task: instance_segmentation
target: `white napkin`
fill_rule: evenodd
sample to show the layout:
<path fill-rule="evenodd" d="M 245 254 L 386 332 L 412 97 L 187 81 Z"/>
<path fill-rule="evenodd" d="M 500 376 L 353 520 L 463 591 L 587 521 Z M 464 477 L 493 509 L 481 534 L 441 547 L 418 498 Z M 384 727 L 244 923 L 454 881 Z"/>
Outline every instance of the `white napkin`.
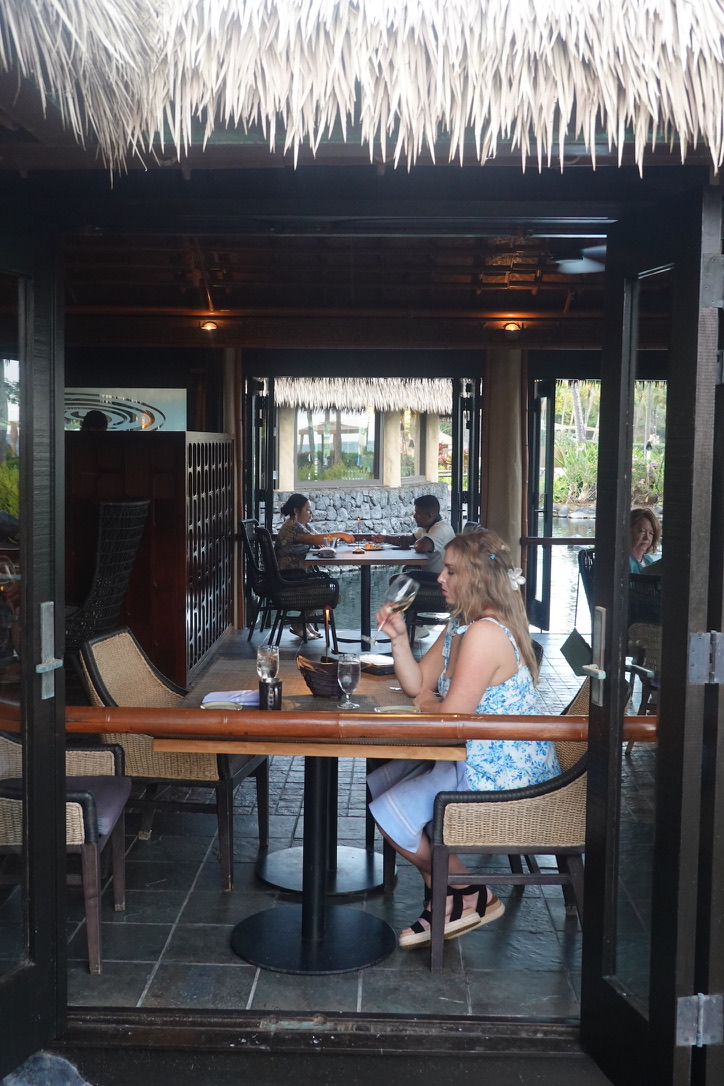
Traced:
<path fill-rule="evenodd" d="M 243 690 L 211 692 L 204 696 L 201 703 L 202 707 L 207 707 L 213 703 L 230 703 L 239 708 L 243 706 L 258 706 L 259 702 L 259 697 L 258 690 L 248 689 Z"/>

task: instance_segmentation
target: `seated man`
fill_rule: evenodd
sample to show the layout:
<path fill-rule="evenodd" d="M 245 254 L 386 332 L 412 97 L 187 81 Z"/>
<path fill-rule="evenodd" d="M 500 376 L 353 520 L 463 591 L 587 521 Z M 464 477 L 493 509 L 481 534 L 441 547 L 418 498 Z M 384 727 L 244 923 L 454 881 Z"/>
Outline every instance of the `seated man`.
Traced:
<path fill-rule="evenodd" d="M 408 535 L 374 535 L 374 540 L 378 542 L 392 542 L 400 546 L 413 547 L 419 553 L 429 555 L 425 568 L 411 567 L 405 570 L 422 583 L 426 581 L 436 581 L 438 574 L 442 571 L 444 548 L 454 538 L 455 533 L 450 523 L 443 520 L 440 514 L 440 506 L 436 495 L 420 495 L 414 502 L 414 519 L 417 525 L 416 531 Z"/>

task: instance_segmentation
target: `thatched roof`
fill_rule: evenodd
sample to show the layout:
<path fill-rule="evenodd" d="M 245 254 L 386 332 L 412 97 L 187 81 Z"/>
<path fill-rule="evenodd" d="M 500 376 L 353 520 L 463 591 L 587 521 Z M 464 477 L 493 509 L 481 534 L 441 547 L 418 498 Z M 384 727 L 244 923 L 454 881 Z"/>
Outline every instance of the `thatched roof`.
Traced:
<path fill-rule="evenodd" d="M 274 391 L 276 403 L 282 406 L 301 407 L 314 410 L 336 408 L 362 412 L 369 408 L 379 411 L 400 411 L 406 408 L 416 411 L 449 415 L 452 409 L 452 390 L 450 380 L 438 379 L 357 378 L 341 379 L 318 378 L 276 378 Z"/>
<path fill-rule="evenodd" d="M 522 157 L 545 163 L 574 139 L 594 155 L 596 133 L 602 130 L 619 152 L 632 142 L 637 162 L 658 137 L 680 146 L 682 159 L 690 146 L 703 138 L 717 168 L 724 158 L 724 6 L 720 0 L 325 0 L 4 0 L 0 16 L 0 66 L 27 73 L 55 103 L 79 138 L 97 140 L 107 161 L 121 163 L 130 147 L 158 146 L 159 134 L 181 152 L 201 125 L 207 139 L 222 126 L 259 126 L 273 147 L 279 129 L 287 149 L 318 145 L 334 129 L 346 135 L 351 127 L 374 156 L 413 163 L 425 146 L 433 152 L 440 138 L 449 141 L 450 158 L 461 157 L 471 139 L 479 162 L 495 156 L 499 142 L 510 139 Z"/>

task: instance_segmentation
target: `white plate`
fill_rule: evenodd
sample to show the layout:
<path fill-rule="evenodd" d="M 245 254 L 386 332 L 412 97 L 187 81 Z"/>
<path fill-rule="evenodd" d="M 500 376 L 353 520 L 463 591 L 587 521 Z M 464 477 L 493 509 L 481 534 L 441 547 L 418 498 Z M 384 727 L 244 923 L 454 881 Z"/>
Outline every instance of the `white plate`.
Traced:
<path fill-rule="evenodd" d="M 386 706 L 378 706 L 374 708 L 374 711 L 378 713 L 420 713 L 420 709 L 410 704 L 404 704 L 406 705 Z"/>

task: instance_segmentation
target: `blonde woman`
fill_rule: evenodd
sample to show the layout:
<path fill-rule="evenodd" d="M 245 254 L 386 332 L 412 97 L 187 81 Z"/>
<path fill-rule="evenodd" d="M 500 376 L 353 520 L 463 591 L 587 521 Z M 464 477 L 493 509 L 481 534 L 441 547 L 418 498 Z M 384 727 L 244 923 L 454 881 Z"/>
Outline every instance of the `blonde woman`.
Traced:
<path fill-rule="evenodd" d="M 404 691 L 422 712 L 462 713 L 527 714 L 540 712 L 535 691 L 537 668 L 520 591 L 521 570 L 513 568 L 508 547 L 492 531 L 484 530 L 454 538 L 445 549 L 444 564 L 438 579 L 451 611 L 451 622 L 420 661 L 413 657 L 403 617 L 382 608 L 376 618 L 391 640 L 396 675 Z M 420 919 L 399 935 L 400 947 L 429 945 L 431 848 L 428 827 L 432 820 L 435 797 L 439 791 L 496 790 L 521 787 L 545 781 L 560 773 L 554 745 L 548 741 L 468 740 L 465 762 L 424 762 L 390 761 L 372 772 L 368 778 L 372 799 L 369 807 L 382 833 L 399 853 L 420 869 L 427 890 Z M 498 918 L 504 911 L 504 905 L 486 887 L 448 887 L 445 938 L 454 938 Z M 467 870 L 457 857 L 450 856 L 450 869 L 458 874 Z"/>

